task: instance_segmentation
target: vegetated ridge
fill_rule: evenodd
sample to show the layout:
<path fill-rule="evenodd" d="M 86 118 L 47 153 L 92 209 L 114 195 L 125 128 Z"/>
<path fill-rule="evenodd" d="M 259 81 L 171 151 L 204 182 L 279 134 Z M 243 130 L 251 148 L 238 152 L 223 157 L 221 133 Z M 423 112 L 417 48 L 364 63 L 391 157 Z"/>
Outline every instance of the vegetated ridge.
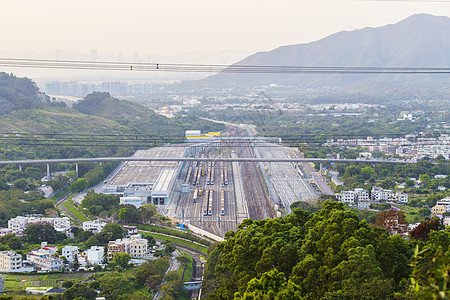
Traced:
<path fill-rule="evenodd" d="M 36 108 L 40 106 L 45 102 L 47 98 L 45 94 L 41 93 L 35 83 L 31 80 L 27 78 L 18 78 L 12 74 L 8 74 L 4 72 L 0 72 L 0 114 L 16 109 L 23 109 Z"/>
<path fill-rule="evenodd" d="M 301 66 L 320 67 L 341 66 L 431 68 L 450 68 L 450 17 L 439 17 L 426 14 L 412 15 L 404 20 L 397 23 L 377 28 L 365 28 L 360 30 L 339 32 L 317 41 L 311 43 L 283 46 L 268 52 L 259 52 L 246 58 L 234 65 L 255 66 Z M 244 74 L 220 73 L 199 81 L 201 84 L 223 86 L 245 86 L 275 84 L 303 87 L 346 87 L 350 90 L 392 90 L 401 86 L 418 86 L 436 89 L 447 89 L 450 81 L 450 76 L 446 74 L 414 74 L 410 75 L 398 74 L 285 74 L 274 73 L 264 74 L 257 73 Z"/>

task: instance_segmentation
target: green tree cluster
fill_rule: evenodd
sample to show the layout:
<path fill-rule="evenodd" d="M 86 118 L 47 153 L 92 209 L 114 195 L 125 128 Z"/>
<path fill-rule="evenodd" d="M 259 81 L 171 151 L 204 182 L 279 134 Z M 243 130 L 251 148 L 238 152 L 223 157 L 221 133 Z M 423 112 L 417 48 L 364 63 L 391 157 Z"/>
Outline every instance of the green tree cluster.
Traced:
<path fill-rule="evenodd" d="M 364 299 L 385 299 L 393 296 L 397 292 L 404 292 L 406 281 L 410 273 L 409 261 L 412 251 L 406 241 L 398 236 L 390 236 L 385 230 L 378 228 L 372 229 L 364 220 L 360 221 L 355 213 L 346 211 L 341 203 L 326 201 L 322 209 L 312 214 L 296 208 L 291 215 L 273 220 L 244 220 L 237 231 L 227 233 L 225 242 L 220 243 L 211 253 L 207 263 L 203 288 L 209 294 L 207 299 L 295 299 L 301 297 L 305 299 L 341 298 Z"/>

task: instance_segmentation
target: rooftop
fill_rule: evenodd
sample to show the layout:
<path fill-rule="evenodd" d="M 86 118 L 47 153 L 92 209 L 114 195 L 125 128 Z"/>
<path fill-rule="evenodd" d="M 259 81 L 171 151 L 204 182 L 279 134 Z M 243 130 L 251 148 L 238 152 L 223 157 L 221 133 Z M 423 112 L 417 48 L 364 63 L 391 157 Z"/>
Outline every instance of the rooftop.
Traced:
<path fill-rule="evenodd" d="M 130 183 L 145 183 L 150 184 L 155 183 L 158 178 L 160 173 L 165 169 L 176 169 L 180 162 L 175 162 L 155 161 L 151 162 L 145 161 L 130 161 L 125 163 L 123 167 L 110 181 L 107 185 L 119 185 L 126 186 Z M 182 158 L 185 151 L 185 147 L 158 147 L 145 150 L 140 150 L 136 151 L 133 157 L 169 157 Z"/>

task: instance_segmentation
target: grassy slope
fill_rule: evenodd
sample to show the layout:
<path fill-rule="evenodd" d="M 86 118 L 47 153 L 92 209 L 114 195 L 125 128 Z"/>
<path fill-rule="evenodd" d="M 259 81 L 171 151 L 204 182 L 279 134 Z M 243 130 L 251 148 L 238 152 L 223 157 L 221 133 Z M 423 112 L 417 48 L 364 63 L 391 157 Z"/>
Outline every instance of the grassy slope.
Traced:
<path fill-rule="evenodd" d="M 178 238 L 155 233 L 145 232 L 141 232 L 143 235 L 148 236 L 152 236 L 156 239 L 165 240 L 177 243 L 182 245 L 187 246 L 200 251 L 206 254 L 207 254 L 208 248 L 204 246 L 203 246 Z"/>

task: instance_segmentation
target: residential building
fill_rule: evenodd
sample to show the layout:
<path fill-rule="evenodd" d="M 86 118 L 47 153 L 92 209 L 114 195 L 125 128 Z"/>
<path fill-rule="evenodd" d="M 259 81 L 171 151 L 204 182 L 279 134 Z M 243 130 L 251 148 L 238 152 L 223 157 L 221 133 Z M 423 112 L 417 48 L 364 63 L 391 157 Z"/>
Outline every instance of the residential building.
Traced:
<path fill-rule="evenodd" d="M 86 256 L 87 263 L 92 266 L 98 265 L 103 263 L 105 248 L 100 246 L 90 246 L 92 247 L 85 252 Z"/>
<path fill-rule="evenodd" d="M 83 230 L 88 231 L 90 231 L 94 233 L 98 233 L 102 231 L 104 226 L 108 223 L 106 223 L 98 220 L 93 220 L 95 221 L 87 221 L 83 222 Z"/>
<path fill-rule="evenodd" d="M 368 209 L 370 205 L 371 204 L 373 203 L 369 200 L 358 200 L 357 205 L 357 209 L 361 210 L 366 209 Z"/>
<path fill-rule="evenodd" d="M 27 260 L 33 264 L 39 269 L 43 271 L 61 271 L 63 266 L 63 260 L 54 256 L 57 250 L 56 246 L 50 246 L 45 242 L 41 242 L 41 249 L 37 249 L 33 250 L 27 254 Z"/>
<path fill-rule="evenodd" d="M 435 205 L 431 210 L 431 214 L 434 216 L 440 215 L 442 216 L 447 210 L 446 211 L 446 206 L 442 205 Z"/>
<path fill-rule="evenodd" d="M 38 217 L 33 216 L 29 217 L 25 216 L 16 216 L 18 217 L 8 220 L 8 228 L 13 230 L 14 233 L 20 233 L 24 231 L 29 225 L 34 224 L 51 224 L 57 232 L 64 232 L 71 227 L 70 224 L 70 219 L 67 217 L 56 218 Z"/>
<path fill-rule="evenodd" d="M 132 235 L 129 240 L 130 241 L 129 254 L 134 258 L 141 258 L 145 257 L 148 253 L 148 240 L 143 238 L 140 234 L 136 234 L 138 235 Z"/>
<path fill-rule="evenodd" d="M 443 221 L 443 223 L 446 227 L 449 226 L 450 226 L 450 216 L 446 216 Z"/>
<path fill-rule="evenodd" d="M 123 227 L 124 230 L 127 230 L 127 235 L 130 236 L 137 234 L 138 234 L 137 226 L 133 226 L 125 225 Z"/>
<path fill-rule="evenodd" d="M 393 191 L 391 190 L 385 190 L 380 187 L 374 186 L 371 191 L 371 197 L 373 201 L 380 202 L 389 201 L 392 199 Z"/>
<path fill-rule="evenodd" d="M 134 258 L 142 258 L 148 255 L 148 243 L 147 239 L 142 238 L 141 234 L 136 234 L 128 238 L 123 239 L 119 239 L 115 241 L 110 241 L 108 244 L 108 260 L 112 260 L 115 253 L 123 252 L 130 254 Z"/>
<path fill-rule="evenodd" d="M 22 256 L 11 250 L 7 250 L 9 251 L 0 251 L 0 270 L 3 272 L 9 272 L 13 271 L 18 270 L 23 267 L 22 266 Z"/>
<path fill-rule="evenodd" d="M 6 228 L 0 228 L 0 237 L 2 237 L 8 234 L 12 234 L 14 233 L 13 230 L 14 229 Z"/>
<path fill-rule="evenodd" d="M 356 193 L 357 199 L 358 201 L 365 200 L 369 200 L 369 195 L 367 191 L 365 189 L 361 188 L 357 188 L 353 191 Z"/>
<path fill-rule="evenodd" d="M 370 201 L 368 192 L 365 189 L 361 188 L 356 188 L 355 190 L 351 191 L 341 191 L 341 193 L 336 195 L 337 199 L 341 202 L 345 203 L 349 203 L 351 205 L 361 201 L 366 206 L 370 205 L 370 203 L 367 204 L 367 201 L 371 202 Z"/>
<path fill-rule="evenodd" d="M 353 191 L 341 191 L 341 193 L 336 195 L 337 198 L 340 202 L 353 204 L 357 199 L 357 194 Z"/>
<path fill-rule="evenodd" d="M 113 260 L 113 258 L 114 254 L 123 252 L 124 253 L 130 253 L 129 248 L 130 250 L 130 243 L 128 240 L 124 240 L 118 239 L 115 241 L 111 241 L 108 243 L 108 247 L 107 256 L 109 261 Z"/>
<path fill-rule="evenodd" d="M 450 212 L 450 197 L 447 197 L 442 199 L 438 201 L 437 201 L 436 205 L 441 205 L 446 207 L 446 211 L 449 212 Z"/>
<path fill-rule="evenodd" d="M 73 263 L 78 255 L 79 254 L 79 250 L 78 246 L 74 246 L 68 245 L 63 248 L 62 249 L 62 256 L 64 256 L 66 258 L 69 263 Z"/>
<path fill-rule="evenodd" d="M 407 204 L 408 202 L 408 195 L 404 193 L 398 192 L 394 195 L 394 200 L 395 200 L 401 204 Z"/>

